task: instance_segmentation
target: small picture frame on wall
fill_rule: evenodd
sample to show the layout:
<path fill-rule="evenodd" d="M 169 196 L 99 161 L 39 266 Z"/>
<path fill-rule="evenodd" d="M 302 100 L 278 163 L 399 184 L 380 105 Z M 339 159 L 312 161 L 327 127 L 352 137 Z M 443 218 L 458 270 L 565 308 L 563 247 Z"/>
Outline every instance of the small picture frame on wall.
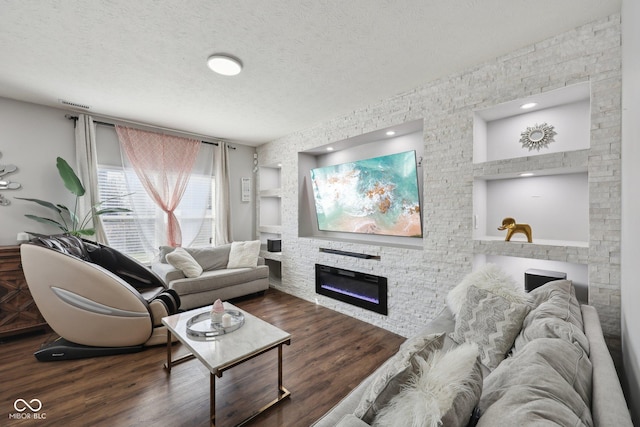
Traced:
<path fill-rule="evenodd" d="M 251 178 L 241 178 L 241 201 L 244 202 L 250 202 L 251 194 Z"/>

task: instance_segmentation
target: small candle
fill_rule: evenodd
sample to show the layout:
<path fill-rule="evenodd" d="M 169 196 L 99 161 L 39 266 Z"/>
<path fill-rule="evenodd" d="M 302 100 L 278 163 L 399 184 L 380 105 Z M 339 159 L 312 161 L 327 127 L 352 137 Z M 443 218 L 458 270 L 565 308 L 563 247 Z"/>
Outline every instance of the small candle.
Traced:
<path fill-rule="evenodd" d="M 232 318 L 230 314 L 226 313 L 222 315 L 222 325 L 223 327 L 227 327 L 231 326 L 231 324 Z"/>

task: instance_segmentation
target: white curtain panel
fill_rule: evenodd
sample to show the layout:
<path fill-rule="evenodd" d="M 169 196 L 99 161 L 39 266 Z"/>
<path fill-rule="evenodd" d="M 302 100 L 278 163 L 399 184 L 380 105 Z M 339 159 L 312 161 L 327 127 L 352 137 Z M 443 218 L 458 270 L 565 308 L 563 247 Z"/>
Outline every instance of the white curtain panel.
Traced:
<path fill-rule="evenodd" d="M 215 242 L 216 246 L 229 243 L 231 242 L 231 228 L 230 197 L 229 148 L 227 143 L 220 141 L 215 151 L 215 171 L 216 193 L 216 201 Z"/>
<path fill-rule="evenodd" d="M 182 233 L 183 243 L 183 247 L 191 247 L 204 224 L 208 207 L 208 199 L 201 196 L 203 194 L 211 194 L 211 189 L 213 169 L 213 155 L 215 146 L 208 144 L 202 143 L 195 163 L 192 170 L 191 177 L 180 204 L 177 209 L 179 216 Z"/>
<path fill-rule="evenodd" d="M 91 116 L 83 114 L 79 114 L 75 127 L 76 165 L 76 172 L 84 187 L 86 192 L 84 196 L 79 198 L 79 218 L 84 218 L 100 200 L 98 189 L 97 166 L 96 136 L 95 125 Z M 108 244 L 108 240 L 103 228 L 101 219 L 98 216 L 94 221 L 90 222 L 95 230 L 94 238 L 98 243 Z"/>

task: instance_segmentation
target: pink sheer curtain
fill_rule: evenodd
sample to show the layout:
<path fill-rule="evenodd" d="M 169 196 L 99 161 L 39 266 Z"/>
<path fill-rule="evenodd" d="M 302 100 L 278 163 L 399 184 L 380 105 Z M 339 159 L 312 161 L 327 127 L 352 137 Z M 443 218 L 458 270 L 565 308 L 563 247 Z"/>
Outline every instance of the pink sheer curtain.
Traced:
<path fill-rule="evenodd" d="M 171 246 L 182 246 L 182 236 L 179 224 L 174 212 L 183 195 L 189 180 L 191 172 L 200 148 L 200 141 L 124 127 L 116 125 L 116 129 L 121 146 L 142 184 L 149 195 L 154 201 L 167 215 L 167 243 Z"/>

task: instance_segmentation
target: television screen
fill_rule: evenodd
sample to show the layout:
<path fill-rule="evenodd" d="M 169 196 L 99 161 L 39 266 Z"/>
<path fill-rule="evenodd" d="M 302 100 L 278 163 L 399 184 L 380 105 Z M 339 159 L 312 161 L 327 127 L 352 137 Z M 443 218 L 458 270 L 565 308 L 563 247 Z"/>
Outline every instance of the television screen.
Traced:
<path fill-rule="evenodd" d="M 341 164 L 311 169 L 311 178 L 319 231 L 329 231 L 417 237 L 422 237 L 421 212 L 415 151 L 399 153 Z"/>

